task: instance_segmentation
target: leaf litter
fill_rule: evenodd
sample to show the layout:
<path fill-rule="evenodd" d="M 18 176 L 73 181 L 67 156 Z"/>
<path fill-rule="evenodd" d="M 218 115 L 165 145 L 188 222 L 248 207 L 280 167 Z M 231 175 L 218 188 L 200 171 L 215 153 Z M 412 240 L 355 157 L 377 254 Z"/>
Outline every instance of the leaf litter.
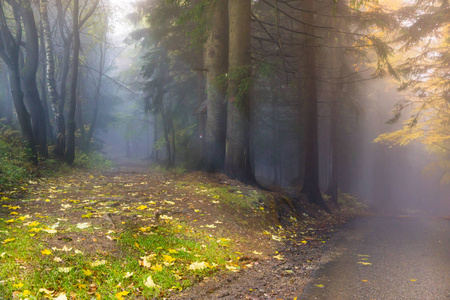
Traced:
<path fill-rule="evenodd" d="M 304 277 L 312 268 L 317 259 L 316 246 L 322 246 L 320 238 L 311 245 L 298 237 L 315 236 L 318 223 L 312 218 L 289 217 L 291 224 L 301 225 L 300 229 L 287 229 L 274 220 L 269 208 L 258 201 L 262 196 L 253 189 L 231 180 L 200 173 L 190 173 L 179 179 L 170 174 L 138 172 L 130 174 L 126 172 L 114 172 L 88 175 L 78 171 L 65 176 L 41 180 L 30 188 L 23 202 L 2 197 L 2 202 L 9 202 L 1 207 L 9 213 L 15 211 L 14 218 L 5 218 L 0 209 L 0 221 L 5 224 L 0 229 L 27 227 L 29 237 L 43 244 L 40 254 L 61 265 L 56 270 L 62 274 L 81 274 L 86 278 L 99 275 L 97 268 L 111 269 L 109 258 L 119 259 L 121 250 L 119 241 L 123 232 L 131 229 L 138 235 L 154 236 L 168 226 L 191 231 L 190 235 L 203 234 L 220 247 L 238 249 L 240 254 L 230 257 L 230 261 L 223 264 L 223 269 L 237 275 L 228 275 L 222 273 L 210 280 L 205 277 L 204 282 L 217 282 L 229 276 L 257 277 L 251 274 L 257 269 L 271 275 L 266 279 L 274 282 Z M 185 255 L 191 255 L 189 249 L 181 248 L 158 249 L 158 254 L 148 253 L 135 261 L 142 267 L 158 274 L 170 274 L 176 280 L 183 280 L 185 275 L 180 274 L 179 265 L 185 264 L 184 269 L 200 273 L 202 277 L 219 271 L 217 264 L 201 261 L 185 262 Z M 113 295 L 116 299 L 139 296 L 144 291 L 137 289 L 139 276 L 129 271 L 119 276 L 124 282 L 118 282 Z M 44 294 L 61 300 L 70 295 L 56 286 L 50 288 L 43 286 L 35 290 L 20 288 L 20 293 L 35 296 Z M 164 290 L 150 274 L 140 281 L 148 289 L 161 291 L 160 296 L 166 296 L 176 291 L 184 290 L 180 285 Z M 83 295 L 101 296 L 98 292 L 101 287 L 87 282 L 75 284 Z M 301 247 L 304 256 L 309 258 L 298 261 L 296 266 L 282 267 L 292 261 L 292 250 Z M 69 265 L 73 255 L 81 255 L 87 261 L 83 266 Z M 2 244 L 15 244 L 16 240 L 1 234 L 0 239 Z M 9 249 L 0 256 L 1 260 L 14 254 Z M 298 289 L 291 286 L 284 293 L 293 295 Z M 137 251 L 147 251 L 136 242 Z M 275 252 L 278 247 L 284 248 L 283 253 Z M 242 289 L 237 288 L 234 294 L 242 293 Z M 328 219 L 329 223 L 338 222 Z"/>

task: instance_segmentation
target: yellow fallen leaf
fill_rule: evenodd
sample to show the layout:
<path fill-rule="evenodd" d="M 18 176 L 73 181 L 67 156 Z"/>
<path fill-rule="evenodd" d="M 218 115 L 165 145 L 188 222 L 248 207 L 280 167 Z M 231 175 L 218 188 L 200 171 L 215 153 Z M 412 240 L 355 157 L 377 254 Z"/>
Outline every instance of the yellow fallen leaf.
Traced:
<path fill-rule="evenodd" d="M 9 213 L 11 214 L 9 215 L 18 215 L 18 213 L 14 211 Z"/>
<path fill-rule="evenodd" d="M 320 288 L 324 288 L 324 285 L 322 284 L 316 284 L 316 286 Z"/>
<path fill-rule="evenodd" d="M 168 252 L 172 254 L 174 254 L 178 253 L 178 251 L 174 249 L 169 249 Z"/>
<path fill-rule="evenodd" d="M 39 225 L 40 223 L 36 221 L 31 222 L 33 223 L 28 224 L 28 227 L 35 227 Z"/>
<path fill-rule="evenodd" d="M 171 263 L 175 261 L 176 259 L 172 257 L 169 255 L 162 255 L 164 260 L 165 261 L 169 263 Z"/>
<path fill-rule="evenodd" d="M 155 264 L 154 266 L 150 266 L 152 267 L 150 268 L 156 272 L 161 272 L 163 268 L 160 264 Z"/>
<path fill-rule="evenodd" d="M 368 280 L 360 280 L 363 282 L 368 282 Z"/>
<path fill-rule="evenodd" d="M 362 261 L 358 262 L 358 264 L 367 265 L 372 265 L 372 263 L 367 262 L 363 262 Z"/>
<path fill-rule="evenodd" d="M 411 282 L 415 282 L 417 280 L 415 279 L 410 279 Z"/>
<path fill-rule="evenodd" d="M 9 238 L 11 239 L 6 239 L 1 243 L 4 244 L 11 242 L 15 240 L 15 238 Z"/>
<path fill-rule="evenodd" d="M 12 288 L 19 289 L 21 288 L 25 285 L 23 283 L 19 283 L 11 285 L 14 287 Z"/>
<path fill-rule="evenodd" d="M 278 256 L 274 256 L 272 257 L 278 260 L 284 260 L 284 257 L 281 255 L 276 255 Z"/>
<path fill-rule="evenodd" d="M 32 294 L 31 293 L 29 290 L 28 290 L 24 290 L 22 296 L 26 297 Z"/>
<path fill-rule="evenodd" d="M 302 240 L 301 243 L 303 244 L 307 244 L 308 242 L 304 240 Z"/>
<path fill-rule="evenodd" d="M 142 205 L 138 207 L 135 209 L 142 210 L 143 210 L 147 208 L 147 206 L 146 205 Z"/>
<path fill-rule="evenodd" d="M 262 255 L 262 252 L 257 252 L 256 250 L 251 253 L 258 255 Z"/>
<path fill-rule="evenodd" d="M 83 274 L 86 276 L 88 276 L 92 275 L 92 272 L 91 271 L 86 269 L 87 270 L 83 270 Z"/>
<path fill-rule="evenodd" d="M 44 249 L 46 250 L 42 250 L 41 253 L 44 255 L 51 255 L 52 253 L 52 251 L 48 249 Z"/>
<path fill-rule="evenodd" d="M 124 299 L 123 296 L 125 296 L 129 294 L 129 292 L 127 291 L 124 291 L 120 292 L 116 294 L 115 295 L 118 300 L 122 300 Z"/>
<path fill-rule="evenodd" d="M 13 219 L 12 219 L 5 221 L 5 223 L 12 223 L 16 220 Z"/>

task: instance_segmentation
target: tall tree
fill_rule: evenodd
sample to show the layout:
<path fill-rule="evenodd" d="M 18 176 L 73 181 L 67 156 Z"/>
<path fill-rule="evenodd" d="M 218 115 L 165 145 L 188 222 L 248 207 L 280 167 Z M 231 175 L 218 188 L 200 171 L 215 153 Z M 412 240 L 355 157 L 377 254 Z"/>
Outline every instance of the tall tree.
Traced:
<path fill-rule="evenodd" d="M 55 74 L 55 63 L 52 37 L 50 23 L 48 15 L 48 0 L 40 0 L 40 11 L 43 30 L 45 49 L 45 56 L 46 60 L 45 63 L 46 69 L 45 78 L 46 86 L 52 109 L 54 118 L 54 125 L 56 141 L 54 152 L 57 157 L 63 157 L 65 150 L 65 122 L 63 110 L 58 97 Z"/>
<path fill-rule="evenodd" d="M 223 79 L 228 70 L 228 1 L 222 0 L 213 2 L 210 34 L 205 45 L 205 54 L 204 63 L 207 71 L 206 76 L 207 109 L 206 130 L 206 171 L 215 171 L 223 169 L 225 157 L 225 148 L 227 116 L 226 112 L 227 110 L 226 92 L 227 87 L 226 83 Z"/>
<path fill-rule="evenodd" d="M 229 0 L 229 54 L 228 77 L 228 100 L 226 153 L 224 170 L 226 174 L 232 178 L 236 178 L 243 181 L 254 181 L 254 175 L 251 167 L 250 152 L 250 99 L 251 75 L 251 57 L 250 53 L 251 29 L 251 0 Z"/>
<path fill-rule="evenodd" d="M 316 65 L 315 30 L 314 26 L 315 22 L 314 18 L 315 10 L 314 4 L 315 0 L 305 0 L 302 15 L 305 23 L 306 41 L 306 45 L 304 61 L 305 65 L 305 72 L 304 84 L 305 93 L 304 106 L 304 116 L 305 154 L 304 171 L 305 173 L 303 181 L 302 191 L 308 198 L 312 202 L 326 209 L 326 205 L 322 197 L 319 185 L 319 148 L 318 141 L 319 137 L 318 122 L 318 101 L 317 86 Z"/>
<path fill-rule="evenodd" d="M 80 40 L 79 23 L 79 0 L 73 0 L 73 4 L 72 21 L 73 22 L 72 29 L 74 39 L 72 53 L 72 69 L 71 78 L 70 95 L 69 106 L 68 123 L 67 142 L 67 146 L 65 155 L 67 163 L 72 164 L 75 159 L 75 135 L 76 127 L 75 116 L 77 100 L 78 69 L 79 65 L 79 55 L 81 44 Z"/>
<path fill-rule="evenodd" d="M 8 67 L 12 95 L 15 108 L 23 135 L 31 152 L 31 159 L 34 163 L 38 163 L 38 159 L 35 140 L 31 123 L 30 115 L 27 110 L 24 101 L 24 95 L 21 86 L 21 79 L 19 65 L 19 59 L 20 47 L 22 40 L 22 29 L 21 18 L 19 12 L 19 7 L 16 2 L 11 2 L 11 7 L 14 19 L 14 34 L 10 29 L 5 12 L 5 1 L 0 1 L 0 55 Z"/>
<path fill-rule="evenodd" d="M 24 63 L 24 67 L 22 71 L 22 77 L 24 89 L 24 98 L 30 109 L 34 134 L 39 147 L 38 149 L 40 154 L 44 157 L 48 157 L 47 136 L 45 114 L 38 90 L 36 77 L 39 61 L 39 48 L 38 33 L 31 0 L 24 0 L 19 4 L 23 7 L 20 9 L 26 37 L 26 45 L 25 43 L 26 54 Z"/>

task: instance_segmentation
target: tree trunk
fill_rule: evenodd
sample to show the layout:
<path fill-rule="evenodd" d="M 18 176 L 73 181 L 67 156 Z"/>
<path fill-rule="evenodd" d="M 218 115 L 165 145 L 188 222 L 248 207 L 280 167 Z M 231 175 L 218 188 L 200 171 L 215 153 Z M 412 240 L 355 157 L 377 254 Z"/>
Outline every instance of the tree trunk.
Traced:
<path fill-rule="evenodd" d="M 19 59 L 20 45 L 22 38 L 22 27 L 19 13 L 20 9 L 17 3 L 13 2 L 12 5 L 15 24 L 15 37 L 11 32 L 8 26 L 4 12 L 3 3 L 0 1 L 0 35 L 2 47 L 0 47 L 0 55 L 1 57 L 8 67 L 9 75 L 9 81 L 11 88 L 11 93 L 13 101 L 18 118 L 22 134 L 30 150 L 30 160 L 37 165 L 38 161 L 38 158 L 34 136 L 30 116 L 25 105 L 23 92 L 21 86 L 21 82 L 19 64 Z"/>
<path fill-rule="evenodd" d="M 226 153 L 224 170 L 227 175 L 238 180 L 254 182 L 254 175 L 251 169 L 250 153 L 249 149 L 250 145 L 250 89 L 251 63 L 250 48 L 251 0 L 229 0 L 229 56 L 228 79 L 228 103 Z"/>
<path fill-rule="evenodd" d="M 315 63 L 316 61 L 316 53 L 314 33 L 314 27 L 310 25 L 305 25 L 305 30 L 309 35 L 306 39 L 305 62 L 306 69 L 305 72 L 305 91 L 304 118 L 305 140 L 304 144 L 305 150 L 305 154 L 304 177 L 302 191 L 307 197 L 309 201 L 318 205 L 326 209 L 327 207 L 322 197 L 319 185 L 319 170 L 318 121 L 318 103 L 316 69 Z M 305 0 L 304 3 L 303 19 L 306 24 L 314 24 L 314 0 Z"/>
<path fill-rule="evenodd" d="M 38 34 L 35 19 L 31 5 L 31 1 L 26 1 L 22 10 L 22 18 L 26 35 L 26 58 L 24 63 L 23 74 L 24 97 L 29 106 L 32 120 L 33 132 L 39 147 L 38 148 L 40 155 L 45 158 L 48 158 L 47 135 L 45 113 L 41 102 L 37 85 L 37 80 L 36 76 L 38 68 L 39 58 L 39 51 Z"/>
<path fill-rule="evenodd" d="M 205 134 L 206 150 L 206 162 L 205 167 L 206 171 L 211 172 L 222 170 L 224 166 L 227 123 L 227 104 L 226 100 L 227 86 L 225 80 L 220 78 L 228 72 L 228 4 L 226 0 L 215 1 L 212 15 L 213 17 L 211 32 L 205 47 L 205 68 L 207 69 L 206 78 L 207 108 L 206 130 Z"/>
<path fill-rule="evenodd" d="M 84 151 L 89 153 L 91 141 L 93 136 L 97 121 L 101 91 L 103 75 L 105 65 L 106 53 L 106 46 L 103 41 L 100 45 L 100 50 L 99 69 L 98 76 L 94 98 L 94 109 L 91 123 L 88 131 L 85 138 L 84 145 Z"/>
<path fill-rule="evenodd" d="M 65 147 L 65 134 L 64 105 L 64 99 L 59 99 L 57 92 L 57 89 L 55 75 L 55 67 L 54 54 L 50 27 L 50 23 L 48 17 L 48 0 L 40 0 L 40 10 L 42 23 L 44 34 L 46 65 L 46 86 L 52 109 L 54 120 L 54 133 L 56 140 L 54 154 L 59 158 L 64 157 Z M 63 61 L 63 79 L 64 77 L 66 63 Z M 65 48 L 64 53 L 70 50 L 70 43 L 67 51 Z M 66 58 L 68 60 L 70 56 Z M 68 70 L 68 63 L 67 68 Z"/>
<path fill-rule="evenodd" d="M 52 145 L 55 141 L 52 126 L 50 121 L 47 92 L 46 67 L 47 67 L 46 58 L 44 28 L 41 20 L 40 27 L 40 34 L 39 38 L 40 46 L 40 62 L 41 66 L 40 73 L 41 77 L 39 82 L 40 86 L 40 91 L 41 99 L 45 115 L 45 119 L 47 132 L 47 138 Z"/>
<path fill-rule="evenodd" d="M 73 24 L 72 28 L 74 41 L 73 44 L 72 69 L 70 97 L 68 121 L 67 146 L 66 153 L 65 157 L 68 164 L 72 165 L 75 159 L 75 137 L 76 125 L 75 118 L 77 99 L 77 89 L 78 77 L 79 57 L 80 45 L 79 22 L 79 0 L 73 0 L 73 14 L 72 18 Z"/>

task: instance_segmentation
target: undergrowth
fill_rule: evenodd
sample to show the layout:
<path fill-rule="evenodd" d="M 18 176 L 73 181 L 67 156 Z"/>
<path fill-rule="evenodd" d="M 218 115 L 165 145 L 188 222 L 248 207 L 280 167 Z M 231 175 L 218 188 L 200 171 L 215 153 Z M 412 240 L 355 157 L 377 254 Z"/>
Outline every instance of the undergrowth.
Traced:
<path fill-rule="evenodd" d="M 6 191 L 17 190 L 24 187 L 29 180 L 34 180 L 38 177 L 47 177 L 57 173 L 69 172 L 72 168 L 65 163 L 53 157 L 40 161 L 37 166 L 32 163 L 29 158 L 29 152 L 24 144 L 20 134 L 18 131 L 6 126 L 1 127 L 0 123 L 0 193 Z M 87 153 L 77 152 L 74 164 L 74 168 L 91 169 L 95 169 L 100 170 L 105 168 L 109 168 L 113 166 L 113 162 L 106 159 L 99 153 Z"/>

